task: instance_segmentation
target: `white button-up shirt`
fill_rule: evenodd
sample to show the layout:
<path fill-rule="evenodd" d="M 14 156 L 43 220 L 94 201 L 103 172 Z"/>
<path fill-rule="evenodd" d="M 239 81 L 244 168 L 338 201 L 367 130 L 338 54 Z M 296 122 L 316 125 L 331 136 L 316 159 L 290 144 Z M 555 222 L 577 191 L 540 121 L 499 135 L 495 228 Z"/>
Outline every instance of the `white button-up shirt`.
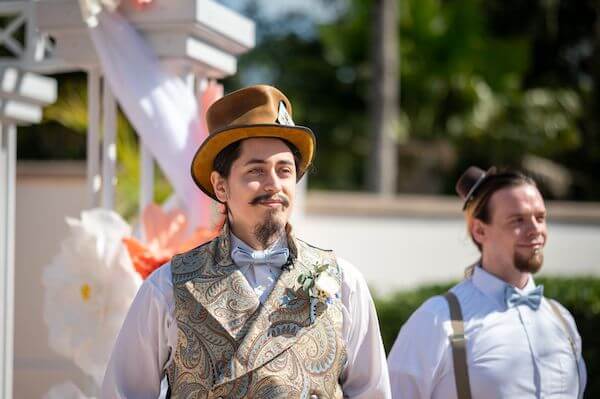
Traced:
<path fill-rule="evenodd" d="M 161 391 L 161 382 L 172 359 L 177 342 L 177 324 L 174 318 L 174 300 L 170 264 L 166 264 L 154 272 L 145 280 L 132 304 L 115 344 L 103 382 L 101 397 L 107 399 L 139 399 L 158 398 Z M 343 336 L 347 352 L 347 362 L 344 368 L 341 383 L 345 398 L 368 399 L 391 399 L 388 371 L 375 308 L 367 285 L 361 273 L 350 263 L 338 258 L 338 263 L 342 271 L 341 295 L 343 318 Z M 267 269 L 263 266 L 256 272 L 252 266 L 240 269 L 262 302 L 273 287 L 281 271 L 277 268 Z M 232 249 L 244 243 L 232 236 Z M 286 245 L 284 240 L 275 245 Z"/>
<path fill-rule="evenodd" d="M 537 311 L 526 305 L 506 308 L 504 292 L 508 284 L 477 266 L 472 277 L 453 287 L 451 291 L 458 297 L 463 313 L 467 346 L 467 359 L 471 391 L 474 399 L 491 398 L 577 398 L 582 396 L 586 380 L 585 366 L 581 354 L 581 340 L 572 317 L 564 307 L 558 306 L 568 324 L 571 336 L 575 338 L 577 360 L 573 354 L 569 340 L 560 321 L 545 297 Z M 448 304 L 442 296 L 436 296 L 425 302 L 409 319 L 402 328 L 390 353 L 388 360 L 393 397 L 400 399 L 453 399 L 457 397 L 453 365 L 453 359 L 449 339 L 452 333 Z M 526 293 L 536 288 L 531 276 L 526 286 L 521 292 Z M 581 378 L 578 382 L 576 360 L 579 364 Z"/>

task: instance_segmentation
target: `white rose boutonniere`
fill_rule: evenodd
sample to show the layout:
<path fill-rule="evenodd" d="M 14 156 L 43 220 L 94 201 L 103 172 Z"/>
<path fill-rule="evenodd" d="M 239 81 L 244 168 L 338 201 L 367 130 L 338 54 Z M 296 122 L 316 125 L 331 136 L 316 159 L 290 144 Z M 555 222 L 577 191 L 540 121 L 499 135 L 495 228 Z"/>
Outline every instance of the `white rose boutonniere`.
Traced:
<path fill-rule="evenodd" d="M 338 282 L 328 271 L 330 264 L 316 264 L 314 270 L 299 275 L 298 282 L 301 286 L 301 289 L 310 297 L 310 314 L 311 324 L 316 318 L 319 304 L 327 306 L 332 303 L 334 298 L 339 297 L 339 293 L 340 287 Z"/>
<path fill-rule="evenodd" d="M 328 273 L 322 273 L 315 279 L 314 289 L 318 298 L 324 302 L 330 300 L 338 293 L 340 287 L 337 281 Z"/>

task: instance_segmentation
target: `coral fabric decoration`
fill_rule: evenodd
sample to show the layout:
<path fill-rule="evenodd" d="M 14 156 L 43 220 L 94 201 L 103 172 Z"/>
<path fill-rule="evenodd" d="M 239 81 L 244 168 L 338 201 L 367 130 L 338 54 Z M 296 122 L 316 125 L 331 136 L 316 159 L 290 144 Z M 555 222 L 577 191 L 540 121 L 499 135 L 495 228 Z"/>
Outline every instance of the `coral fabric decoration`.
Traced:
<path fill-rule="evenodd" d="M 149 204 L 142 214 L 142 228 L 145 239 L 145 244 L 132 237 L 124 237 L 123 241 L 132 261 L 134 268 L 144 280 L 156 269 L 170 260 L 173 255 L 183 252 L 209 241 L 218 235 L 218 229 L 212 230 L 201 228 L 194 231 L 191 235 L 187 233 L 188 229 L 188 222 L 184 213 L 177 209 L 167 212 L 155 204 Z"/>
<path fill-rule="evenodd" d="M 205 88 L 201 92 L 199 96 L 200 120 L 200 138 L 202 142 L 208 135 L 208 129 L 206 119 L 206 113 L 209 107 L 217 100 L 223 96 L 224 91 L 223 86 L 215 81 L 209 80 Z"/>
<path fill-rule="evenodd" d="M 201 143 L 208 137 L 208 129 L 206 119 L 206 113 L 209 107 L 217 100 L 223 96 L 223 86 L 215 81 L 211 80 L 210 79 L 198 96 L 199 119 L 200 119 L 198 136 Z M 198 204 L 198 219 L 196 225 L 203 230 L 209 228 L 211 221 L 211 214 L 214 203 L 211 199 L 199 190 L 197 190 L 197 197 L 194 202 Z"/>

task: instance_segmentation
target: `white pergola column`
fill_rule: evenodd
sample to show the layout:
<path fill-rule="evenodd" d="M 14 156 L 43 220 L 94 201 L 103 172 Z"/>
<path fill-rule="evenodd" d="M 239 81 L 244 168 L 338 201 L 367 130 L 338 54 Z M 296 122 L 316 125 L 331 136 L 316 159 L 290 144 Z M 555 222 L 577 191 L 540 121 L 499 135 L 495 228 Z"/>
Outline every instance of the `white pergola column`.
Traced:
<path fill-rule="evenodd" d="M 140 186 L 139 209 L 140 215 L 149 204 L 153 202 L 154 186 L 154 160 L 150 151 L 146 145 L 140 139 Z"/>
<path fill-rule="evenodd" d="M 103 135 L 102 140 L 103 144 L 102 159 L 102 207 L 108 209 L 114 209 L 115 201 L 116 172 L 117 152 L 116 143 L 117 119 L 117 106 L 115 98 L 105 78 L 103 81 L 102 105 L 103 121 L 102 125 Z"/>
<path fill-rule="evenodd" d="M 14 125 L 0 125 L 0 186 L 3 192 L 0 196 L 0 263 L 2 267 L 0 274 L 0 398 L 12 398 L 13 350 L 14 322 L 14 239 L 15 217 L 15 195 L 16 187 L 15 183 L 16 169 L 16 129 Z"/>
<path fill-rule="evenodd" d="M 89 207 L 94 208 L 100 206 L 101 173 L 100 175 L 100 80 L 101 82 L 99 70 L 91 69 L 88 72 L 87 86 L 88 90 L 87 102 L 88 111 L 87 146 L 87 186 Z"/>
<path fill-rule="evenodd" d="M 14 307 L 14 263 L 16 172 L 16 124 L 40 123 L 42 116 L 41 107 L 56 101 L 56 81 L 52 79 L 29 73 L 24 73 L 14 68 L 7 68 L 0 71 L 0 399 L 12 399 L 13 373 Z"/>

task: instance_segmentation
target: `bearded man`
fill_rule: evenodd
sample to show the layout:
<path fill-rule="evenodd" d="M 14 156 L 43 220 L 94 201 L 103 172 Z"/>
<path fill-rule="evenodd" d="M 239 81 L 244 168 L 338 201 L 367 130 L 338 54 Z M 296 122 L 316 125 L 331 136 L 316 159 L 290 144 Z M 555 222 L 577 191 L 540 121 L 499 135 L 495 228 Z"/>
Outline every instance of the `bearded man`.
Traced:
<path fill-rule="evenodd" d="M 547 239 L 546 210 L 543 199 L 533 180 L 518 172 L 491 170 L 487 172 L 472 166 L 459 179 L 456 188 L 464 203 L 468 232 L 482 255 L 476 266 L 467 268 L 467 278 L 453 288 L 444 296 L 436 296 L 425 302 L 403 326 L 390 353 L 388 361 L 393 397 L 406 399 L 535 398 L 582 398 L 586 380 L 585 368 L 581 355 L 581 341 L 574 320 L 567 310 L 555 301 L 543 296 L 543 286 L 535 284 L 533 276 L 542 267 L 544 247 Z"/>
<path fill-rule="evenodd" d="M 289 223 L 297 182 L 310 166 L 315 151 L 315 137 L 308 127 L 294 126 L 290 101 L 275 87 L 260 85 L 236 91 L 215 102 L 206 113 L 210 135 L 197 151 L 191 166 L 192 177 L 202 191 L 225 206 L 227 219 L 219 236 L 213 241 L 173 258 L 170 262 L 153 273 L 143 284 L 131 307 L 116 342 L 102 387 L 102 398 L 157 398 L 163 376 L 167 376 L 170 398 L 386 398 L 390 397 L 387 367 L 374 306 L 364 278 L 351 264 L 335 257 L 332 252 L 316 248 L 296 238 Z"/>

